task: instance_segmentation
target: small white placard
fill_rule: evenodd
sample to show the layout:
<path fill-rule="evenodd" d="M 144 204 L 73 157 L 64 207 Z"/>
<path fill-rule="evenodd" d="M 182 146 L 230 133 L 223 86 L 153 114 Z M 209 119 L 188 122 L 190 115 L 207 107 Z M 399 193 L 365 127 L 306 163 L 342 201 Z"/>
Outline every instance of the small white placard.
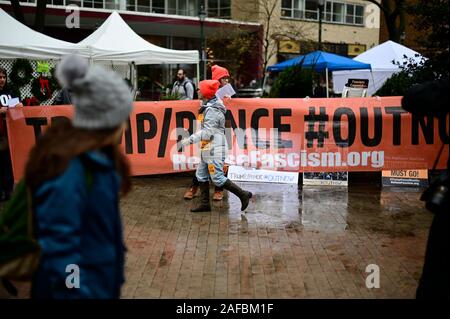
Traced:
<path fill-rule="evenodd" d="M 258 169 L 231 165 L 228 170 L 228 179 L 235 181 L 255 182 L 266 183 L 293 184 L 298 184 L 298 179 L 299 173 L 297 172 L 271 171 L 273 170 Z"/>
<path fill-rule="evenodd" d="M 11 107 L 15 107 L 18 104 L 20 103 L 19 98 L 12 98 L 8 100 L 8 107 L 13 108 Z"/>
<path fill-rule="evenodd" d="M 321 186 L 319 185 L 338 186 L 348 186 L 348 172 L 344 171 L 345 172 L 307 172 L 303 173 L 303 185 L 314 185 Z"/>
<path fill-rule="evenodd" d="M 220 98 L 218 99 L 222 99 L 226 96 L 232 97 L 236 93 L 233 88 L 230 84 L 228 84 L 219 89 L 218 90 L 216 93 L 216 97 Z"/>

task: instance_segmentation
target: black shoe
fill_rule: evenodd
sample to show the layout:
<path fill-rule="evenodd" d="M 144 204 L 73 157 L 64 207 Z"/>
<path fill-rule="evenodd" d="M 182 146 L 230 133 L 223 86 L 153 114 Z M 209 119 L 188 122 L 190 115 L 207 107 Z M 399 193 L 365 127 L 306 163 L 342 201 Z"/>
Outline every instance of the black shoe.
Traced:
<path fill-rule="evenodd" d="M 232 182 L 228 179 L 227 180 L 223 186 L 224 189 L 228 190 L 237 196 L 238 196 L 241 201 L 241 211 L 243 211 L 248 207 L 250 199 L 253 195 L 252 193 L 244 190 Z"/>

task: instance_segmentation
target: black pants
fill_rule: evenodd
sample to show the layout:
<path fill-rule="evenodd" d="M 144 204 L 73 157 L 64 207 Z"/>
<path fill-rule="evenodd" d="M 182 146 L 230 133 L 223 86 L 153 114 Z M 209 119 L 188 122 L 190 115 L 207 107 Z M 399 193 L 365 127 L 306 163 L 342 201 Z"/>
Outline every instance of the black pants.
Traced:
<path fill-rule="evenodd" d="M 9 149 L 5 150 L 1 150 L 0 153 L 0 192 L 2 192 L 5 194 L 11 194 L 11 193 L 13 189 L 14 182 L 12 170 L 12 166 Z"/>
<path fill-rule="evenodd" d="M 416 298 L 421 299 L 449 299 L 449 260 L 448 256 L 450 252 L 449 246 L 449 211 L 445 211 L 448 207 L 435 214 L 430 230 L 427 245 L 424 265 L 422 274 L 416 294 Z"/>

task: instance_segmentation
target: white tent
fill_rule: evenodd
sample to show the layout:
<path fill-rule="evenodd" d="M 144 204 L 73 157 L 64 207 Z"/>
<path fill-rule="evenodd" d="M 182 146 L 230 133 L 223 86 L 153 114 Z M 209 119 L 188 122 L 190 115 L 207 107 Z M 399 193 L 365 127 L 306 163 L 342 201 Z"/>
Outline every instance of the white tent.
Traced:
<path fill-rule="evenodd" d="M 423 57 L 418 53 L 404 46 L 389 40 L 355 57 L 354 60 L 365 63 L 369 63 L 372 67 L 372 71 L 366 70 L 340 71 L 333 71 L 333 86 L 335 93 L 341 93 L 348 79 L 369 79 L 368 95 L 372 95 L 395 73 L 401 71 L 401 69 L 391 61 L 402 63 L 410 58 L 414 59 L 414 61 L 419 62 Z"/>
<path fill-rule="evenodd" d="M 135 33 L 125 22 L 117 12 L 113 12 L 103 24 L 93 33 L 85 39 L 77 44 L 55 39 L 33 30 L 16 20 L 0 8 L 0 49 L 0 58 L 7 59 L 25 58 L 38 60 L 59 59 L 65 54 L 76 53 L 89 58 L 95 62 L 112 62 L 116 64 L 127 64 L 133 62 L 137 64 L 199 64 L 199 53 L 195 50 L 172 50 L 159 47 L 148 42 Z"/>
<path fill-rule="evenodd" d="M 199 64 L 199 53 L 195 50 L 173 50 L 160 47 L 152 44 L 142 38 L 132 30 L 115 10 L 102 25 L 92 34 L 77 44 L 83 55 L 88 56 L 91 60 L 100 62 L 102 61 L 123 64 L 133 63 L 140 64 Z"/>
<path fill-rule="evenodd" d="M 16 20 L 3 10 L 0 7 L 0 29 L 2 30 L 0 33 L 0 59 L 10 59 L 23 58 L 40 60 L 39 59 L 47 60 L 50 59 L 60 59 L 63 55 L 76 52 L 78 50 L 73 43 L 68 42 L 55 39 L 33 30 Z"/>

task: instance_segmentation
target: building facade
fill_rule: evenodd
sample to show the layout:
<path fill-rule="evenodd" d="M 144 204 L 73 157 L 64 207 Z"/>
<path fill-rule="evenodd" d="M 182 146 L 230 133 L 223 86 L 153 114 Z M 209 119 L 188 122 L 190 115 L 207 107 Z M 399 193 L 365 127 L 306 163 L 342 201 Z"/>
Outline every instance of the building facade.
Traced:
<path fill-rule="evenodd" d="M 317 0 L 235 0 L 232 5 L 232 18 L 238 20 L 253 21 L 261 23 L 266 31 L 269 27 L 268 38 L 270 43 L 268 51 L 270 51 L 268 65 L 279 62 L 297 55 L 309 52 L 318 48 L 319 30 L 319 13 Z M 363 0 L 326 0 L 323 9 L 321 35 L 323 49 L 327 51 L 350 57 L 353 57 L 379 44 L 380 24 L 380 9 L 375 5 Z"/>
<path fill-rule="evenodd" d="M 182 50 L 201 49 L 201 27 L 203 23 L 204 35 L 208 47 L 208 39 L 220 33 L 227 33 L 237 29 L 250 34 L 259 45 L 252 47 L 254 52 L 246 57 L 245 68 L 245 76 L 236 75 L 244 86 L 251 81 L 262 77 L 264 67 L 316 49 L 319 36 L 319 18 L 317 0 L 49 0 L 46 11 L 45 24 L 45 33 L 56 38 L 73 42 L 79 42 L 94 31 L 109 15 L 113 10 L 117 10 L 134 31 L 152 43 L 166 48 Z M 327 51 L 352 57 L 378 44 L 380 29 L 380 13 L 378 8 L 367 1 L 359 0 L 326 0 L 322 17 L 322 48 Z M 150 87 L 149 91 L 156 91 L 172 81 L 176 68 L 181 67 L 186 68 L 191 79 L 197 77 L 194 66 L 181 66 L 167 65 L 162 67 L 148 67 L 144 69 L 143 86 Z M 27 25 L 33 25 L 36 11 L 36 0 L 20 1 Z M 68 29 L 65 24 L 70 11 L 65 10 L 70 4 L 79 7 L 80 19 L 79 28 Z M 211 63 L 228 64 L 227 57 L 217 60 L 211 55 L 205 58 Z M 11 1 L 0 0 L 0 6 L 12 15 Z M 201 7 L 207 16 L 202 24 L 199 17 Z"/>

